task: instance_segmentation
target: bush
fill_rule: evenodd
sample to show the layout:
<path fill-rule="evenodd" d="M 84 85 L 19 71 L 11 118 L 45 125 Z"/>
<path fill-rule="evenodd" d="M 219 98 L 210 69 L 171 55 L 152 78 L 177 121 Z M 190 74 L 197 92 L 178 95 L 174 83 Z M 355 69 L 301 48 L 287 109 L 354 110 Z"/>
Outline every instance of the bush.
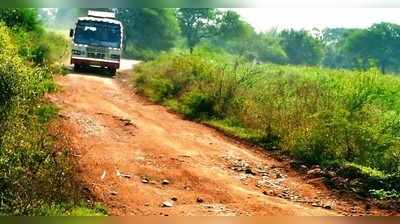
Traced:
<path fill-rule="evenodd" d="M 22 29 L 14 29 L 12 33 L 14 39 L 18 48 L 19 56 L 26 60 L 31 62 L 36 65 L 52 65 L 63 61 L 68 54 L 69 50 L 69 44 L 68 40 L 61 35 L 51 32 L 44 31 L 40 32 L 28 32 Z"/>
<path fill-rule="evenodd" d="M 129 58 L 131 58 L 137 60 L 142 60 L 146 61 L 154 59 L 160 52 L 149 49 L 140 48 L 131 44 L 128 43 L 124 50 L 124 57 Z"/>
<path fill-rule="evenodd" d="M 51 65 L 63 60 L 69 51 L 69 41 L 59 34 L 45 31 L 42 26 L 36 9 L 10 8 L 5 8 L 0 10 L 0 22 L 12 30 L 8 35 L 12 35 L 13 41 L 18 48 L 18 52 L 20 57 L 37 65 Z"/>
<path fill-rule="evenodd" d="M 189 118 L 205 118 L 210 117 L 214 114 L 213 111 L 213 102 L 211 98 L 206 94 L 199 91 L 194 90 L 194 91 L 189 92 L 182 96 L 180 100 L 181 104 L 181 106 L 178 110 Z"/>
<path fill-rule="evenodd" d="M 57 111 L 53 106 L 42 105 L 41 99 L 44 94 L 55 89 L 53 78 L 48 69 L 35 67 L 25 61 L 19 54 L 18 47 L 13 41 L 13 33 L 5 26 L 0 24 L 0 79 L 0 197 L 0 215 L 32 215 L 36 214 L 45 207 L 50 207 L 67 202 L 73 204 L 80 200 L 79 189 L 73 178 L 74 172 L 73 163 L 65 149 L 55 149 L 54 140 L 48 133 L 48 122 L 56 115 Z"/>
<path fill-rule="evenodd" d="M 0 11 L 0 21 L 3 21 L 8 27 L 13 28 L 21 28 L 27 31 L 37 31 L 41 29 L 37 11 L 36 9 L 22 8 L 1 8 Z"/>
<path fill-rule="evenodd" d="M 350 163 L 390 175 L 394 175 L 400 172 L 400 91 L 400 79 L 394 76 L 385 76 L 374 70 L 363 72 L 356 72 L 345 70 L 336 70 L 313 67 L 287 66 L 268 64 L 258 65 L 250 64 L 228 57 L 208 54 L 204 52 L 196 52 L 192 55 L 178 53 L 166 54 L 153 61 L 137 66 L 133 74 L 136 78 L 136 86 L 144 94 L 149 96 L 162 94 L 157 100 L 168 105 L 173 105 L 174 109 L 193 119 L 198 119 L 231 132 L 237 132 L 237 136 L 252 140 L 270 149 L 279 149 L 294 157 L 312 164 L 327 166 Z M 158 82 L 168 83 L 168 91 L 153 84 Z"/>

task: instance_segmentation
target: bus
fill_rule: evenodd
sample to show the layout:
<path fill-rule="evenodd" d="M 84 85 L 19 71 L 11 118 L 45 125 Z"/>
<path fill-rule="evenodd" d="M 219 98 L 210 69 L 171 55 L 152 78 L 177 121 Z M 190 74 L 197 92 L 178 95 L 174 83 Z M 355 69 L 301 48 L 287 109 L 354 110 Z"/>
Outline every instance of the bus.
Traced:
<path fill-rule="evenodd" d="M 120 63 L 123 44 L 123 26 L 121 22 L 115 19 L 115 13 L 110 12 L 92 11 L 88 11 L 88 16 L 84 17 L 79 17 L 74 28 L 70 30 L 70 36 L 72 39 L 71 65 L 74 65 L 74 70 L 78 71 L 85 66 L 95 66 L 108 69 L 113 75 L 117 72 L 115 71 L 120 68 Z"/>

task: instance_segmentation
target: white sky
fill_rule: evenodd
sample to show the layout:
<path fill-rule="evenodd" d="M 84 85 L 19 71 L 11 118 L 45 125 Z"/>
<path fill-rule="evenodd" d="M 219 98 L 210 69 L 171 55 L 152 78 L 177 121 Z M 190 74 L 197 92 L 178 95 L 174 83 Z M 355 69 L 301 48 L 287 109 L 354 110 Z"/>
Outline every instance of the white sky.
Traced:
<path fill-rule="evenodd" d="M 258 31 L 265 31 L 274 28 L 282 29 L 289 28 L 300 29 L 304 28 L 308 30 L 314 28 L 322 29 L 328 27 L 364 28 L 378 22 L 390 22 L 400 24 L 400 8 L 237 8 L 232 10 L 234 10 L 242 16 L 243 20 L 251 24 Z"/>

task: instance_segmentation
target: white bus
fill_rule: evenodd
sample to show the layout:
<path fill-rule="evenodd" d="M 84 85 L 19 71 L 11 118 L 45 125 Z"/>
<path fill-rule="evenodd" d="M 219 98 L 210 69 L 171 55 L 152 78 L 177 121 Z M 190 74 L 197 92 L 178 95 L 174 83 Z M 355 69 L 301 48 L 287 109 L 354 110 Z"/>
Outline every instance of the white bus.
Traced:
<path fill-rule="evenodd" d="M 123 27 L 121 22 L 115 19 L 115 14 L 111 12 L 89 11 L 87 17 L 80 17 L 76 23 L 74 29 L 71 29 L 70 33 L 73 43 L 71 58 L 71 62 L 74 66 L 74 70 L 78 70 L 84 66 L 96 66 L 108 69 L 113 75 L 120 66 L 120 62 L 122 50 L 123 38 Z"/>

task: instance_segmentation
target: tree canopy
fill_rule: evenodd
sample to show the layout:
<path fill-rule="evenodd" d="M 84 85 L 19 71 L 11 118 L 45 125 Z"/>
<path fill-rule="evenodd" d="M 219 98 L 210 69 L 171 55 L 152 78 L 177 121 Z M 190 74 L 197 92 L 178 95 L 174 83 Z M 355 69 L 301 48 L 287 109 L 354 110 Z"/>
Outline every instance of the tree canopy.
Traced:
<path fill-rule="evenodd" d="M 229 10 L 224 13 L 223 14 L 220 23 L 218 32 L 219 36 L 225 40 L 240 40 L 252 38 L 250 37 L 255 34 L 254 28 L 249 24 L 245 22 L 241 19 L 240 15 L 234 11 L 230 10 Z"/>
<path fill-rule="evenodd" d="M 217 9 L 207 8 L 182 8 L 177 11 L 177 16 L 181 30 L 187 41 L 188 46 L 191 53 L 194 47 L 204 38 L 209 38 L 216 35 L 220 21 L 219 12 Z"/>
<path fill-rule="evenodd" d="M 15 28 L 16 27 L 24 29 L 28 31 L 38 30 L 40 27 L 40 23 L 37 10 L 36 9 L 24 8 L 0 8 L 0 21 L 2 21 L 9 27 Z"/>
<path fill-rule="evenodd" d="M 376 64 L 384 74 L 388 68 L 396 69 L 399 67 L 398 63 L 398 59 L 400 56 L 400 26 L 392 23 L 380 23 L 374 25 L 367 29 L 353 32 L 345 42 L 345 51 L 355 58 L 353 59 L 358 61 L 361 67 L 367 68 Z"/>
<path fill-rule="evenodd" d="M 304 30 L 296 31 L 292 29 L 290 30 L 286 30 L 282 31 L 281 36 L 281 42 L 284 49 L 289 59 L 289 63 L 294 64 L 316 65 L 319 64 L 322 58 L 322 45 L 319 40 L 311 36 L 308 32 Z"/>
<path fill-rule="evenodd" d="M 137 47 L 154 50 L 167 50 L 174 47 L 179 36 L 179 26 L 173 9 L 167 9 L 159 8 L 155 9 L 151 8 L 131 8 L 127 9 L 117 9 L 117 18 L 124 24 L 126 35 L 126 42 L 133 44 Z"/>

